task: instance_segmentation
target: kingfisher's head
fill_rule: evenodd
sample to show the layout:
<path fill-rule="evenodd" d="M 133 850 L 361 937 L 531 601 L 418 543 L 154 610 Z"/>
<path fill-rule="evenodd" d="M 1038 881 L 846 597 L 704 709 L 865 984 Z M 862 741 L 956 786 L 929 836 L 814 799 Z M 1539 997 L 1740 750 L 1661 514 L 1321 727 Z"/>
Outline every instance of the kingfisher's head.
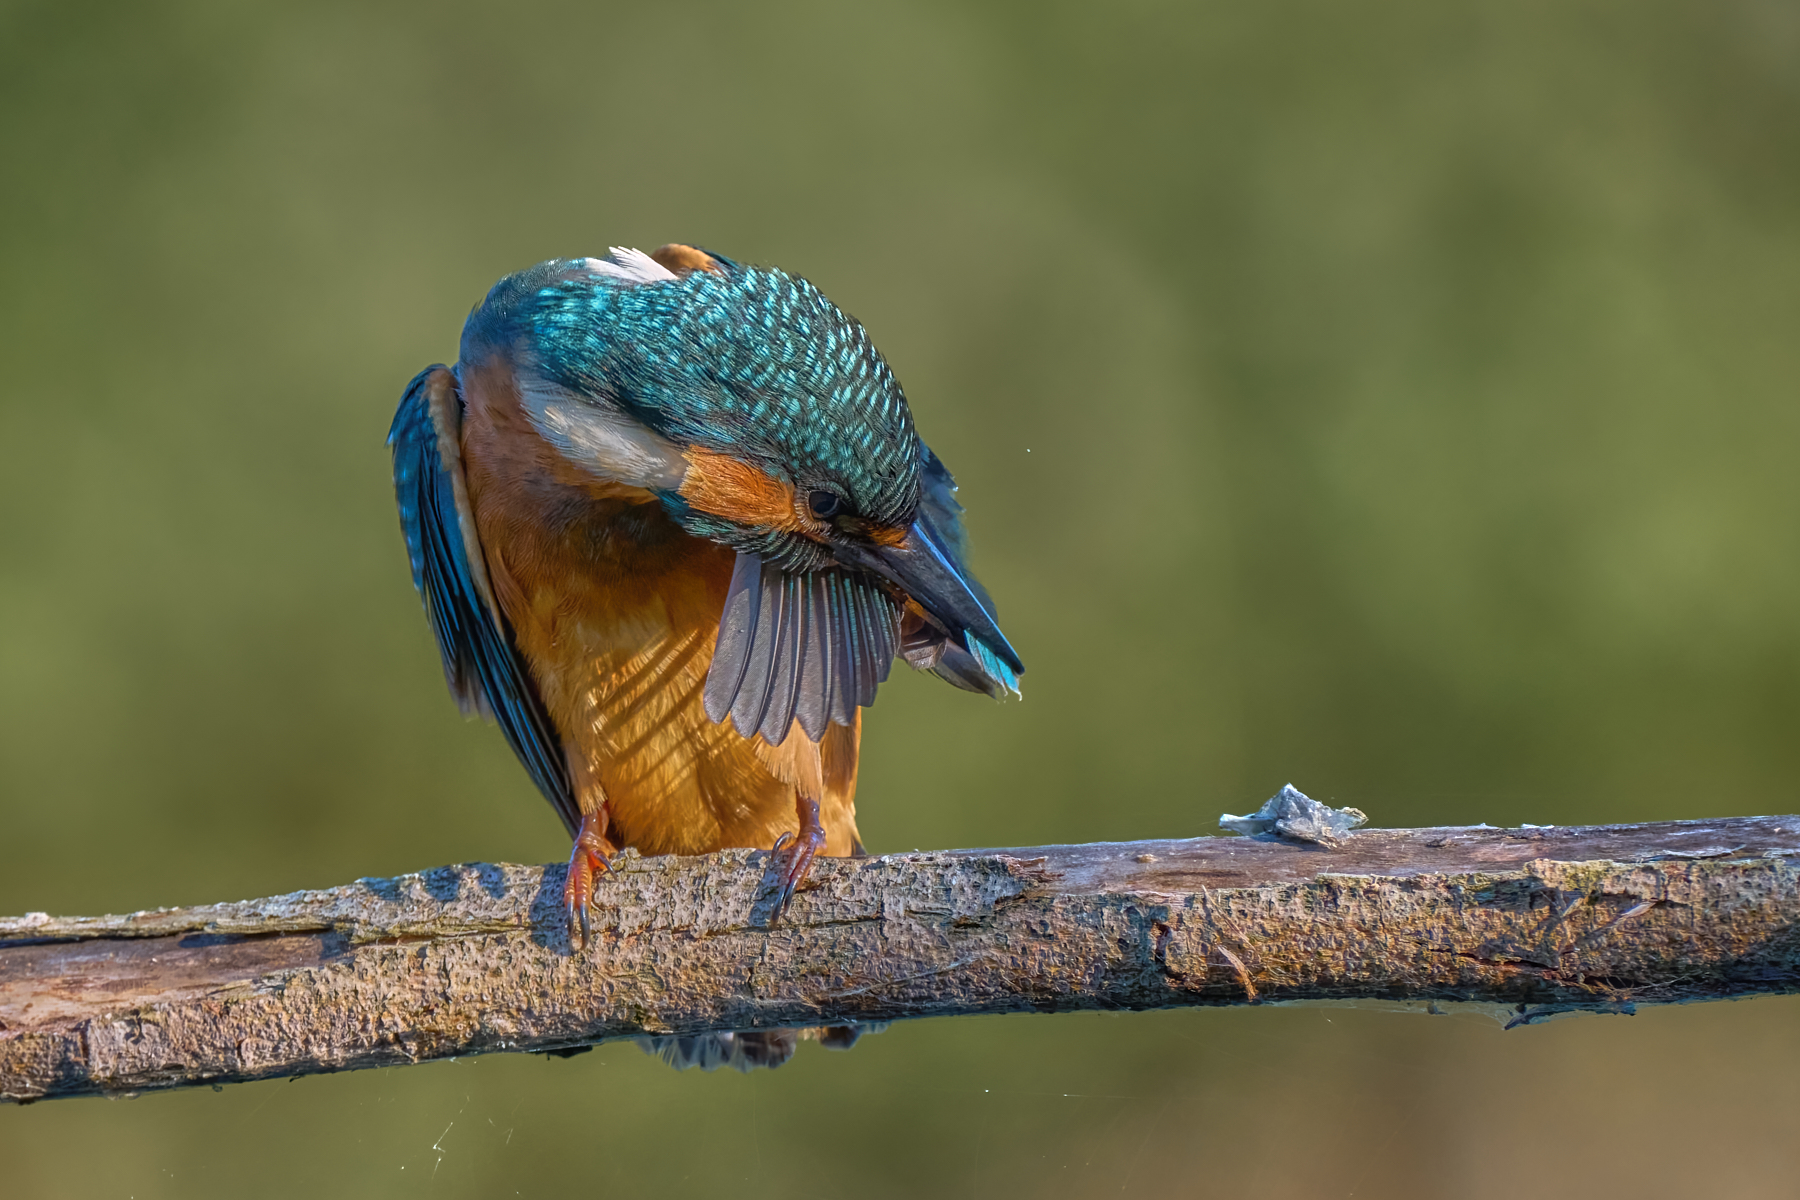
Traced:
<path fill-rule="evenodd" d="M 523 404 L 536 429 L 568 460 L 600 479 L 649 491 L 686 531 L 755 555 L 786 572 L 804 573 L 840 566 L 877 573 L 951 632 L 971 631 L 1020 669 L 979 590 L 958 568 L 957 555 L 919 514 L 925 474 L 933 458 L 917 436 L 904 393 L 863 328 L 807 281 L 777 269 L 746 266 L 687 246 L 671 245 L 650 254 L 615 248 L 606 259 L 554 259 L 500 281 L 464 327 L 462 361 L 468 365 L 503 353 L 517 370 Z"/>

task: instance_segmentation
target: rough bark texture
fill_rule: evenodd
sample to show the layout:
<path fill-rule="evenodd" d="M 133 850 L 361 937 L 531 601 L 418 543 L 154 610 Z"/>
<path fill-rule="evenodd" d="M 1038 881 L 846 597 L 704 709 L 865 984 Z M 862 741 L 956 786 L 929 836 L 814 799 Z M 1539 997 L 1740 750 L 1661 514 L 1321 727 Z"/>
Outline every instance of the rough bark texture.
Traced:
<path fill-rule="evenodd" d="M 821 860 L 781 924 L 768 926 L 769 856 L 743 850 L 696 858 L 623 858 L 599 887 L 595 942 L 586 952 L 571 947 L 558 906 L 564 868 L 474 864 L 254 901 L 95 918 L 0 919 L 0 1095 L 15 1100 L 293 1075 L 501 1050 L 546 1050 L 620 1036 L 883 1021 L 918 1016 L 1308 1000 L 1474 1001 L 1507 1006 L 1518 1024 L 1554 1013 L 1800 990 L 1800 817 L 1757 818 L 1585 828 L 1365 830 L 1334 848 L 1261 839 L 1215 838 Z"/>

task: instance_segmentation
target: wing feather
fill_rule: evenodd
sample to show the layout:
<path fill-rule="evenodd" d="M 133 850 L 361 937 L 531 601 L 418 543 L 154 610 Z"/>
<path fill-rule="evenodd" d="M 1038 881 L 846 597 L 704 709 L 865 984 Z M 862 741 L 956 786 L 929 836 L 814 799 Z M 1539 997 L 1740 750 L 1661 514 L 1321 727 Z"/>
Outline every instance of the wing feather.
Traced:
<path fill-rule="evenodd" d="M 776 644 L 767 705 L 757 730 L 770 745 L 779 745 L 785 740 L 793 724 L 804 644 L 806 610 L 801 578 L 773 571 L 774 586 L 780 596 L 783 615 Z"/>
<path fill-rule="evenodd" d="M 746 584 L 758 592 L 760 599 L 756 607 L 753 634 L 744 652 L 745 660 L 741 683 L 730 701 L 728 708 L 735 728 L 745 737 L 754 736 L 761 727 L 767 710 L 776 672 L 775 655 L 785 617 L 783 606 L 784 597 L 779 588 L 768 587 L 767 570 L 755 555 L 740 555 L 740 561 L 748 557 L 756 570 Z M 709 668 L 709 675 L 731 670 L 729 662 L 721 660 L 719 648 L 715 647 L 715 656 Z"/>
<path fill-rule="evenodd" d="M 884 681 L 898 644 L 898 607 L 868 574 L 838 569 L 790 575 L 750 553 L 738 553 L 704 693 L 707 714 L 717 722 L 729 715 L 735 728 L 746 737 L 760 733 L 769 744 L 780 745 L 797 719 L 809 740 L 820 742 L 831 724 L 852 725 L 858 707 L 873 703 L 879 682 Z"/>
<path fill-rule="evenodd" d="M 746 678 L 757 629 L 762 598 L 760 560 L 754 555 L 738 554 L 729 585 L 715 652 L 703 692 L 703 703 L 708 719 L 719 724 L 730 714 Z"/>
<path fill-rule="evenodd" d="M 855 630 L 851 627 L 847 604 L 848 594 L 844 577 L 837 573 L 830 573 L 825 580 L 824 594 L 826 598 L 827 626 L 832 666 L 831 696 L 828 710 L 831 721 L 842 726 L 852 725 L 857 712 L 855 654 Z"/>
<path fill-rule="evenodd" d="M 414 579 L 440 650 L 446 682 L 464 712 L 494 719 L 533 781 L 573 834 L 580 818 L 561 745 L 528 670 L 495 603 L 468 498 L 460 453 L 461 402 L 454 373 L 439 364 L 419 373 L 408 386 L 396 412 L 388 439 L 393 455 L 396 498 Z"/>
<path fill-rule="evenodd" d="M 804 621 L 801 629 L 794 703 L 795 715 L 807 737 L 816 744 L 825 734 L 830 700 L 831 677 L 826 605 L 827 588 L 823 579 L 806 579 L 802 579 L 801 598 Z"/>

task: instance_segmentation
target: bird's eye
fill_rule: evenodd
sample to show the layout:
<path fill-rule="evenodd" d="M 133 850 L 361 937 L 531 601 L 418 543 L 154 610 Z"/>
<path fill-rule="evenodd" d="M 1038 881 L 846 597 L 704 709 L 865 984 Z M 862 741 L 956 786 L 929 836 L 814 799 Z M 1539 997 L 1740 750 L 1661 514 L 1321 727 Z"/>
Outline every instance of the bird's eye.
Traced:
<path fill-rule="evenodd" d="M 843 511 L 843 501 L 835 492 L 823 489 L 816 489 L 809 492 L 807 498 L 808 507 L 813 516 L 821 520 L 827 520 Z"/>

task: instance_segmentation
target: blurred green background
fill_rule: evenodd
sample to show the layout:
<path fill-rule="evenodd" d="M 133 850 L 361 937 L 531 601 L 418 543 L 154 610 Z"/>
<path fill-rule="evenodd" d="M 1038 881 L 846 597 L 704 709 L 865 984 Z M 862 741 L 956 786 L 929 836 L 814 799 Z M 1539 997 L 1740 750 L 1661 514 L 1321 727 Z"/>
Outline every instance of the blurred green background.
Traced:
<path fill-rule="evenodd" d="M 1389 824 L 1579 822 L 1793 811 L 1799 754 L 1800 6 L 1781 0 L 1512 3 L 714 4 L 12 3 L 0 11 L 0 912 L 100 912 L 262 895 L 464 860 L 563 858 L 567 841 L 494 730 L 462 724 L 445 692 L 397 533 L 383 437 L 401 386 L 421 365 L 454 357 L 461 318 L 498 275 L 547 257 L 682 239 L 805 274 L 866 323 L 906 386 L 922 430 L 961 479 L 980 570 L 1029 666 L 1024 703 L 996 706 L 902 671 L 868 719 L 859 818 L 871 850 L 1204 834 L 1289 781 Z M 966 1020 L 901 1026 L 840 1056 L 808 1046 L 783 1070 L 746 1077 L 675 1073 L 626 1046 L 563 1061 L 506 1057 L 172 1095 L 0 1109 L 6 1191 L 23 1196 L 739 1195 L 1504 1195 L 1524 1176 L 1642 1195 L 1789 1195 L 1800 1156 L 1800 1004 L 1780 998 L 1502 1032 L 1484 1020 L 1317 1009 Z"/>

